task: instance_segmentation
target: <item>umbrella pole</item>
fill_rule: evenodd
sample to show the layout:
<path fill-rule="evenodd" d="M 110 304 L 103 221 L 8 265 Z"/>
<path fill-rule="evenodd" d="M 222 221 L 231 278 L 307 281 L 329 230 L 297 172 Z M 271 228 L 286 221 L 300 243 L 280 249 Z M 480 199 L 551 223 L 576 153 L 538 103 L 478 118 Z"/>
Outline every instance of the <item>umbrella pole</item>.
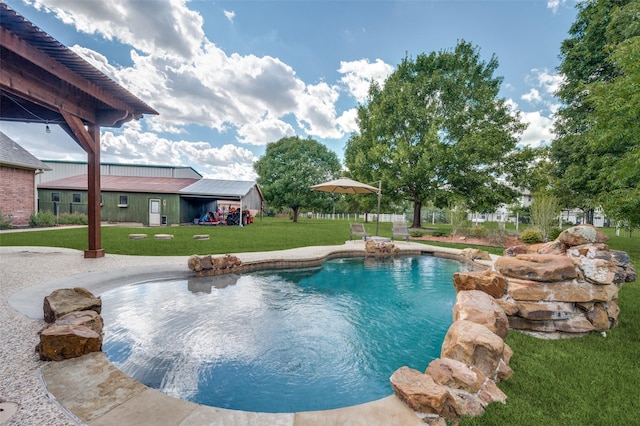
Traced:
<path fill-rule="evenodd" d="M 377 206 L 376 226 L 376 236 L 378 236 L 379 224 L 380 207 L 381 201 L 381 179 L 379 182 Z"/>

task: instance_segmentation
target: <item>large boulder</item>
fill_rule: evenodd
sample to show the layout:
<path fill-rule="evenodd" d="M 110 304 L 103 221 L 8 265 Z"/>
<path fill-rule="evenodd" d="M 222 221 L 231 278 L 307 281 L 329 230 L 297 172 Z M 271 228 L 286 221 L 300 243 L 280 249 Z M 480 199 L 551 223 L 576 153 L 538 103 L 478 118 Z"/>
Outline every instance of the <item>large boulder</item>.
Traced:
<path fill-rule="evenodd" d="M 462 291 L 457 293 L 456 301 L 453 311 L 453 321 L 464 320 L 468 320 L 484 326 L 503 339 L 508 336 L 509 326 L 507 316 L 502 308 L 498 304 L 493 297 L 479 290 Z"/>
<path fill-rule="evenodd" d="M 75 311 L 93 310 L 99 314 L 101 311 L 102 302 L 100 298 L 95 296 L 90 292 L 83 288 L 78 287 L 76 288 L 67 288 L 55 290 L 49 295 L 44 298 L 43 308 L 45 322 L 52 323 L 62 316 Z"/>
<path fill-rule="evenodd" d="M 51 325 L 40 332 L 40 342 L 36 348 L 41 360 L 52 361 L 59 361 L 71 358 L 79 357 L 88 353 L 101 351 L 102 343 L 102 336 L 98 333 L 83 325 L 66 325 Z"/>
<path fill-rule="evenodd" d="M 592 225 L 584 224 L 585 225 L 580 225 L 569 228 L 560 233 L 557 239 L 560 242 L 568 246 L 574 246 L 593 243 L 603 243 L 608 240 L 608 236 Z"/>
<path fill-rule="evenodd" d="M 468 290 L 480 290 L 495 298 L 503 297 L 507 284 L 506 278 L 499 273 L 487 269 L 487 270 L 463 272 L 454 273 L 453 280 L 457 292 Z"/>
<path fill-rule="evenodd" d="M 577 273 L 575 265 L 567 256 L 542 254 L 521 254 L 514 257 L 501 257 L 495 261 L 495 269 L 508 277 L 527 279 L 536 281 L 549 282 L 572 279 L 577 277 Z"/>
<path fill-rule="evenodd" d="M 496 379 L 499 365 L 503 357 L 503 353 L 506 346 L 502 338 L 492 332 L 485 326 L 466 320 L 461 320 L 453 322 L 444 338 L 441 354 L 441 358 L 450 358 L 461 362 L 469 366 L 475 366 L 486 376 L 492 379 Z"/>
<path fill-rule="evenodd" d="M 614 284 L 606 285 L 598 285 L 585 282 L 580 282 L 576 280 L 552 283 L 543 283 L 534 281 L 515 279 L 510 279 L 507 291 L 510 297 L 518 301 L 544 301 L 567 302 L 607 302 L 617 297 L 619 288 Z"/>
<path fill-rule="evenodd" d="M 405 366 L 395 371 L 390 378 L 391 384 L 397 396 L 415 411 L 428 414 L 436 414 L 445 417 L 458 417 L 455 400 L 446 387 L 435 382 L 430 376 Z"/>

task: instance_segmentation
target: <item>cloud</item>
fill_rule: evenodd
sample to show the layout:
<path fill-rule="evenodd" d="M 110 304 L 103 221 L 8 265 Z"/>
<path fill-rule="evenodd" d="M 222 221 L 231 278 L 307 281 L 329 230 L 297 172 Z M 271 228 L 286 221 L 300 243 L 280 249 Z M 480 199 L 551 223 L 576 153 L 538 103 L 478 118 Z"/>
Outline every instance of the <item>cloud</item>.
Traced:
<path fill-rule="evenodd" d="M 346 93 L 360 102 L 364 101 L 371 81 L 383 82 L 394 68 L 379 59 L 372 63 L 365 59 L 340 63 L 341 80 L 332 84 L 324 81 L 307 85 L 289 65 L 274 57 L 227 53 L 204 36 L 202 16 L 188 9 L 187 0 L 174 0 L 163 2 L 143 2 L 136 0 L 115 0 L 111 2 L 81 2 L 73 0 L 32 0 L 34 7 L 53 13 L 59 19 L 81 32 L 98 35 L 131 46 L 130 54 L 131 64 L 113 65 L 105 55 L 82 46 L 72 46 L 75 52 L 158 111 L 160 116 L 147 116 L 138 129 L 141 134 L 145 130 L 152 133 L 180 135 L 188 133 L 185 127 L 195 125 L 235 136 L 238 143 L 259 146 L 295 134 L 325 139 L 339 139 L 355 129 L 355 113 L 341 112 L 335 108 L 340 96 Z M 233 22 L 236 12 L 224 10 L 226 18 Z M 143 143 L 138 137 L 133 143 Z M 149 14 L 150 4 L 155 9 Z"/>
<path fill-rule="evenodd" d="M 174 141 L 159 137 L 151 132 L 142 133 L 132 129 L 126 128 L 119 134 L 108 131 L 103 133 L 101 137 L 101 157 L 103 162 L 134 164 L 188 165 L 207 177 L 219 179 L 243 179 L 252 180 L 257 178 L 252 165 L 258 159 L 252 152 L 244 148 L 228 144 L 218 148 L 213 148 L 208 142 L 202 141 L 193 142 L 184 140 Z"/>
<path fill-rule="evenodd" d="M 151 2 L 131 0 L 89 1 L 65 0 L 33 0 L 33 5 L 38 9 L 54 13 L 56 17 L 66 24 L 75 26 L 76 30 L 89 34 L 98 34 L 108 40 L 117 40 L 147 54 L 174 56 L 184 58 L 189 58 L 197 53 L 204 38 L 204 33 L 202 28 L 203 18 L 195 11 L 188 9 L 186 0 L 155 1 Z"/>
<path fill-rule="evenodd" d="M 532 88 L 529 92 L 521 97 L 524 100 L 533 103 L 542 101 L 542 99 L 540 95 L 538 90 Z"/>
<path fill-rule="evenodd" d="M 547 0 L 547 8 L 552 10 L 552 11 L 555 15 L 560 7 L 561 6 L 565 6 L 570 5 L 570 7 L 574 7 L 576 3 L 581 3 L 586 1 L 588 0 Z"/>
<path fill-rule="evenodd" d="M 563 75 L 550 72 L 547 68 L 539 69 L 533 68 L 525 78 L 525 83 L 531 87 L 528 93 L 521 96 L 521 99 L 539 108 L 543 108 L 547 112 L 553 113 L 558 109 L 560 104 L 555 95 L 563 80 Z"/>
<path fill-rule="evenodd" d="M 554 120 L 553 120 L 552 116 L 543 116 L 540 111 L 534 111 L 532 112 L 521 112 L 521 117 L 523 122 L 528 123 L 528 126 L 521 136 L 520 143 L 523 145 L 535 148 L 542 146 L 549 145 L 554 138 L 553 127 Z"/>
<path fill-rule="evenodd" d="M 346 87 L 350 95 L 354 97 L 359 103 L 363 103 L 366 99 L 369 87 L 372 81 L 376 81 L 383 84 L 386 79 L 393 71 L 394 67 L 377 58 L 374 63 L 370 63 L 368 59 L 363 59 L 349 62 L 341 60 L 338 72 L 345 75 L 340 80 Z"/>
<path fill-rule="evenodd" d="M 224 10 L 224 14 L 227 19 L 231 22 L 233 23 L 234 21 L 235 16 L 235 12 L 234 11 L 230 11 Z"/>

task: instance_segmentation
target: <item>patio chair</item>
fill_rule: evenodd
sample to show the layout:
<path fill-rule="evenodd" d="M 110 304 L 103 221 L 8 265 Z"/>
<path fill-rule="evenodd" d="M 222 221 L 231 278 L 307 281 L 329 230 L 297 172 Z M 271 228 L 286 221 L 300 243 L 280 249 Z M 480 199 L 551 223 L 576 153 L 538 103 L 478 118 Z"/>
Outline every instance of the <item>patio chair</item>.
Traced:
<path fill-rule="evenodd" d="M 409 233 L 407 226 L 405 222 L 394 222 L 392 226 L 392 240 L 394 240 L 398 237 L 405 239 L 408 242 L 410 234 Z"/>
<path fill-rule="evenodd" d="M 363 224 L 361 223 L 351 223 L 350 226 L 350 240 L 352 240 L 354 236 L 361 237 L 366 241 L 369 236 L 370 236 L 366 231 Z"/>

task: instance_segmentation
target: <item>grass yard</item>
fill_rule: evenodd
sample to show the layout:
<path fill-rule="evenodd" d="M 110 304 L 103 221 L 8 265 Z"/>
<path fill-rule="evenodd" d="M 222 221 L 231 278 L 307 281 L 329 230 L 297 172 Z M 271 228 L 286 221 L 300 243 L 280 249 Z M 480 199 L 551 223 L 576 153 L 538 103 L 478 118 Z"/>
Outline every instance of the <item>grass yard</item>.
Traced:
<path fill-rule="evenodd" d="M 545 341 L 515 332 L 510 333 L 507 342 L 515 352 L 510 364 L 515 375 L 498 385 L 508 396 L 506 405 L 496 403 L 489 405 L 483 417 L 462 419 L 461 425 L 608 425 L 612 424 L 638 425 L 640 409 L 640 371 L 638 351 L 640 347 L 640 281 L 623 285 L 619 295 L 619 324 L 604 337 L 594 333 L 584 338 Z M 162 228 L 125 228 L 109 226 L 102 227 L 102 246 L 107 253 L 135 255 L 166 255 L 217 254 L 278 250 L 311 245 L 339 245 L 350 239 L 348 221 L 336 220 L 301 219 L 297 224 L 287 219 L 256 218 L 256 223 L 243 227 L 212 227 L 190 226 Z M 64 247 L 82 250 L 87 249 L 87 229 L 82 228 L 9 233 L 0 233 L 0 246 L 45 246 Z M 608 244 L 611 248 L 627 252 L 635 266 L 640 270 L 640 235 L 615 237 L 613 229 L 603 229 L 610 237 Z M 380 235 L 390 237 L 392 226 L 388 223 L 380 223 Z M 152 237 L 157 233 L 174 234 L 174 240 L 156 240 Z M 129 233 L 147 233 L 149 237 L 143 240 L 129 240 Z M 193 234 L 210 234 L 210 240 L 194 241 Z M 375 223 L 366 223 L 366 229 L 371 234 L 375 234 Z M 451 247 L 464 248 L 464 244 L 443 244 Z M 500 249 L 486 248 L 493 253 L 500 254 Z"/>

